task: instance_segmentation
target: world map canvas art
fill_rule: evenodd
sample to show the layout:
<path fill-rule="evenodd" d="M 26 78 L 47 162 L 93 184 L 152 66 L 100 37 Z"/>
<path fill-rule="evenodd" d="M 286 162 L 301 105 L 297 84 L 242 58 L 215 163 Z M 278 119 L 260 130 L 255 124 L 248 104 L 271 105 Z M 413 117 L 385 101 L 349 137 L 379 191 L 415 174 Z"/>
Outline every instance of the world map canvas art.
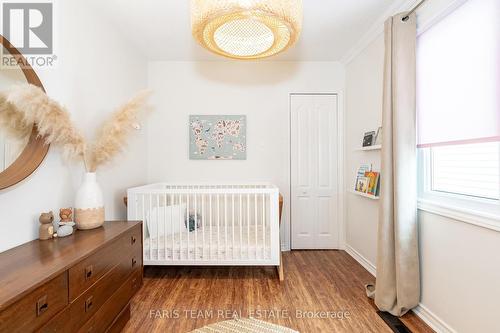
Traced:
<path fill-rule="evenodd" d="M 246 115 L 190 115 L 189 123 L 190 141 L 190 159 L 197 160 L 246 160 Z"/>

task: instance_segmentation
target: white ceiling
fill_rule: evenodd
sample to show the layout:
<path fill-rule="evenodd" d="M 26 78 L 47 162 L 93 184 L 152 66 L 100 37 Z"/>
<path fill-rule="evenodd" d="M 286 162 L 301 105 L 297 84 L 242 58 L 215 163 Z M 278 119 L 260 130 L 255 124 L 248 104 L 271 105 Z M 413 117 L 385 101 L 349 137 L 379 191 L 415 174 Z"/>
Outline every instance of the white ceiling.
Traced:
<path fill-rule="evenodd" d="M 133 43 L 139 51 L 151 60 L 190 61 L 203 60 L 219 60 L 224 59 L 213 55 L 198 45 L 192 38 L 190 28 L 189 0 L 88 0 L 94 8 L 128 37 L 129 42 Z M 273 58 L 273 60 L 296 61 L 337 61 L 347 54 L 377 20 L 392 7 L 398 4 L 402 0 L 303 0 L 304 6 L 304 25 L 303 32 L 299 41 L 293 48 L 284 53 Z"/>

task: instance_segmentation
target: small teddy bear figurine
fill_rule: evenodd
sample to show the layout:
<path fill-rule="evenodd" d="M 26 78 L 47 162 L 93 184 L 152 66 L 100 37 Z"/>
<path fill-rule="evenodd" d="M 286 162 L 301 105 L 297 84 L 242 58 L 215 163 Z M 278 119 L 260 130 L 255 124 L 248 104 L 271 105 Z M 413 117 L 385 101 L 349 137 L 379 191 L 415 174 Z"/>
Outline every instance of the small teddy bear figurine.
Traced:
<path fill-rule="evenodd" d="M 53 224 L 54 216 L 52 211 L 51 211 L 47 213 L 42 213 L 39 218 L 40 225 L 39 228 L 39 239 L 42 240 L 47 240 L 52 238 L 54 233 L 54 229 Z"/>
<path fill-rule="evenodd" d="M 59 214 L 60 218 L 60 222 L 58 222 L 58 226 L 56 235 L 58 236 L 56 237 L 65 237 L 70 235 L 73 234 L 74 230 L 75 223 L 72 220 L 72 208 L 61 208 Z"/>
<path fill-rule="evenodd" d="M 72 208 L 63 208 L 61 209 L 59 214 L 60 218 L 60 222 L 72 222 Z"/>

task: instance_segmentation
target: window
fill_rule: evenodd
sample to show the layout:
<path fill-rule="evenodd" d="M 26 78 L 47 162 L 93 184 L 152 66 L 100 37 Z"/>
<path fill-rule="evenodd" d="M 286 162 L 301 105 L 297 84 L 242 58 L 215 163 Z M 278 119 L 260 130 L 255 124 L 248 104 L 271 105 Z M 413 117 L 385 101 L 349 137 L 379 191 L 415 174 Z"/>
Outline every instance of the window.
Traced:
<path fill-rule="evenodd" d="M 500 144 L 496 142 L 489 143 L 445 146 L 430 148 L 431 165 L 430 176 L 430 190 L 445 193 L 451 193 L 480 198 L 498 200 L 500 195 Z"/>
<path fill-rule="evenodd" d="M 419 159 L 419 193 L 420 201 L 453 208 L 453 212 L 467 210 L 487 215 L 491 221 L 495 220 L 496 226 L 500 231 L 500 93 L 500 20 L 496 17 L 500 10 L 500 0 L 468 0 L 418 35 L 417 46 L 417 112 Z"/>

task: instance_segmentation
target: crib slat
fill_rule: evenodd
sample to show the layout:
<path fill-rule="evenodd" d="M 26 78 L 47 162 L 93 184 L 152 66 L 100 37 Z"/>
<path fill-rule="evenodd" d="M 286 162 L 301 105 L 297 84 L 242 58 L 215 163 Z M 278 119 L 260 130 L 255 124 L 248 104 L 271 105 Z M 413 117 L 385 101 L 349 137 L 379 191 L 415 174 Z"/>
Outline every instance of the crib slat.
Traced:
<path fill-rule="evenodd" d="M 254 198 L 254 221 L 255 245 L 255 259 L 257 259 L 257 253 L 258 245 L 257 247 L 258 241 L 258 205 L 257 200 L 258 198 L 257 193 L 255 193 Z"/>
<path fill-rule="evenodd" d="M 167 200 L 167 196 L 165 193 L 163 196 L 164 201 L 163 212 L 163 228 L 164 246 L 163 252 L 164 256 L 164 260 L 166 260 L 167 238 L 167 225 L 166 227 L 167 221 L 166 212 Z"/>
<path fill-rule="evenodd" d="M 249 259 L 250 259 L 250 194 L 247 194 L 247 249 L 246 247 L 247 253 L 246 258 Z"/>
<path fill-rule="evenodd" d="M 234 192 L 231 196 L 231 200 L 232 216 L 231 220 L 232 222 L 232 248 L 231 259 L 234 260 L 235 258 L 234 254 L 235 250 L 235 223 L 234 225 L 235 217 L 235 209 L 234 204 L 235 206 L 234 197 Z"/>
<path fill-rule="evenodd" d="M 152 194 L 150 194 L 149 197 L 149 215 L 150 225 L 153 225 L 152 216 L 151 217 L 152 213 Z M 149 253 L 149 256 L 150 260 L 153 260 L 152 255 L 152 244 L 153 236 L 150 231 Z"/>
<path fill-rule="evenodd" d="M 239 241 L 240 249 L 240 259 L 244 258 L 243 257 L 243 242 L 242 238 L 243 226 L 243 219 L 242 214 L 243 216 L 242 201 L 242 194 L 239 194 L 239 226 L 240 236 L 239 234 L 240 242 Z"/>
<path fill-rule="evenodd" d="M 209 259 L 212 259 L 213 244 L 212 243 L 212 227 L 213 223 L 212 218 L 212 194 L 209 194 L 209 220 L 210 224 L 209 243 L 210 244 L 209 251 Z"/>
<path fill-rule="evenodd" d="M 225 193 L 224 198 L 224 220 L 225 228 L 224 226 L 225 240 L 225 254 L 224 256 L 227 260 L 228 254 L 228 250 L 227 229 L 228 228 L 227 221 L 227 196 Z"/>
<path fill-rule="evenodd" d="M 182 260 L 182 219 L 183 212 L 182 209 L 182 197 L 180 193 L 179 195 L 179 222 L 178 220 L 179 226 L 179 231 L 178 236 L 179 234 L 179 260 Z"/>
<path fill-rule="evenodd" d="M 187 248 L 186 255 L 188 261 L 190 258 L 190 241 L 189 222 L 189 194 L 186 194 L 186 216 L 184 219 L 187 229 Z M 186 222 L 187 220 L 187 224 Z"/>
<path fill-rule="evenodd" d="M 159 196 L 157 193 L 156 198 L 156 205 L 157 207 L 156 212 L 157 236 L 157 244 L 156 248 L 157 256 L 157 260 L 160 260 L 159 254 L 160 242 L 159 230 L 160 224 L 159 218 L 160 216 L 159 199 Z"/>
<path fill-rule="evenodd" d="M 171 215 L 170 222 L 170 226 L 171 250 L 171 259 L 173 262 L 174 258 L 174 234 L 173 230 L 174 226 L 173 214 L 174 206 L 174 195 L 172 194 L 170 194 L 170 203 L 171 209 L 170 208 Z M 166 257 L 166 249 L 165 247 L 165 259 Z"/>
<path fill-rule="evenodd" d="M 218 260 L 219 259 L 220 251 L 220 197 L 218 193 L 216 199 L 217 207 L 217 211 L 216 209 L 217 215 L 217 252 L 216 250 L 217 255 L 216 259 Z"/>
<path fill-rule="evenodd" d="M 204 203 L 205 199 L 205 195 L 203 193 L 201 196 L 201 214 L 202 232 L 202 255 L 201 260 L 205 259 L 205 218 Z"/>
<path fill-rule="evenodd" d="M 145 221 L 146 223 L 143 222 L 145 225 L 147 222 L 145 214 L 145 196 L 144 194 L 140 197 L 142 197 L 142 221 Z M 145 226 L 143 224 L 143 235 L 147 234 L 144 231 Z M 151 244 L 151 236 L 149 235 L 149 241 Z M 148 228 L 148 233 L 149 233 L 149 229 Z M 149 259 L 151 259 L 150 257 Z"/>
<path fill-rule="evenodd" d="M 195 236 L 194 255 L 196 261 L 198 257 L 197 254 L 197 248 L 198 250 L 197 243 L 197 203 L 197 195 L 195 191 L 194 198 L 194 228 Z"/>
<path fill-rule="evenodd" d="M 262 259 L 265 259 L 265 255 L 266 249 L 265 251 L 266 245 L 266 229 L 265 225 L 266 215 L 266 211 L 265 207 L 266 207 L 265 195 L 263 192 L 262 197 L 262 232 L 263 236 L 262 255 Z"/>

